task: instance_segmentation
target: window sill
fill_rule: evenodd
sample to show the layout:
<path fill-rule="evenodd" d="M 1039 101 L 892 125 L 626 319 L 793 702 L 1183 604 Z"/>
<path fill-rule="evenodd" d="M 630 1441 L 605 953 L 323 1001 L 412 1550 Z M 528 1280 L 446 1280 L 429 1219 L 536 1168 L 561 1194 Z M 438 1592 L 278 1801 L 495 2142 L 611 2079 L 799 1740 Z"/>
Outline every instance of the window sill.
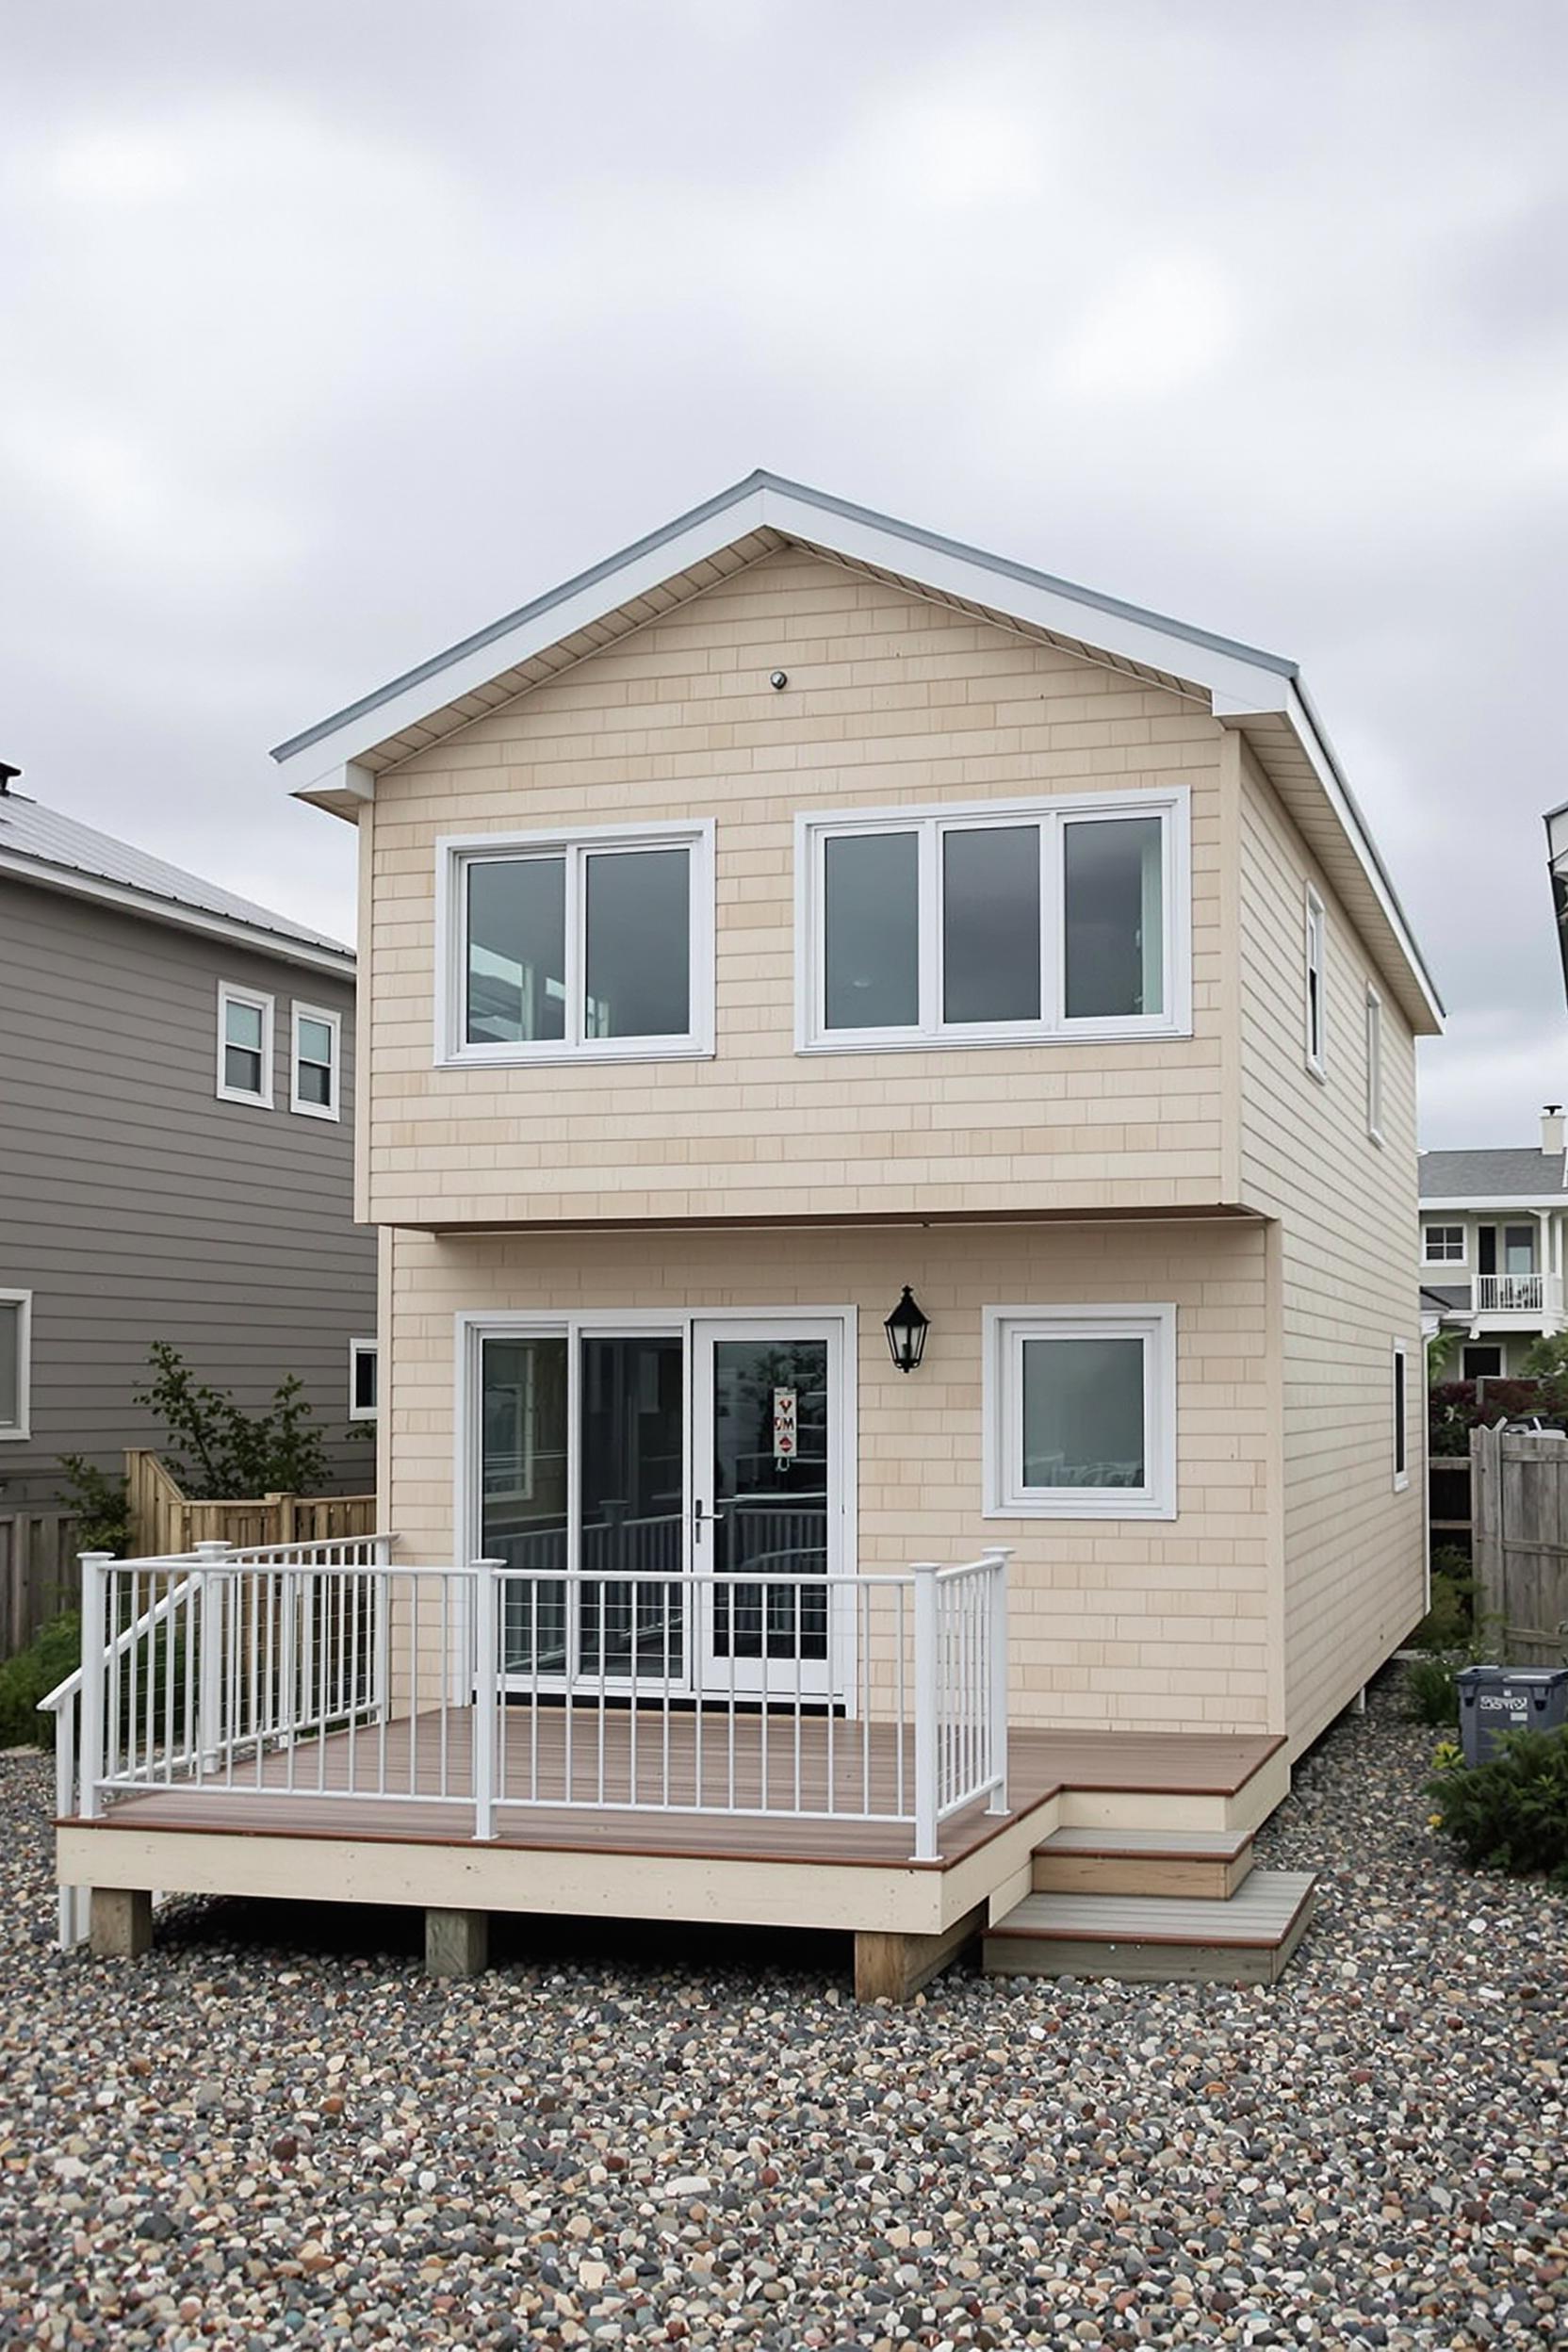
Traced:
<path fill-rule="evenodd" d="M 564 1070 L 584 1065 L 713 1059 L 717 1049 L 710 1043 L 672 1043 L 661 1040 L 640 1045 L 634 1040 L 620 1040 L 596 1047 L 552 1048 L 533 1051 L 511 1048 L 436 1054 L 433 1066 L 444 1070 L 476 1070 L 527 1068 Z"/>
<path fill-rule="evenodd" d="M 1191 1026 L 1163 1021 L 1145 1025 L 1091 1027 L 1084 1024 L 1054 1031 L 1030 1030 L 976 1031 L 973 1035 L 938 1034 L 906 1035 L 888 1032 L 847 1033 L 798 1040 L 794 1051 L 801 1056 L 855 1053 L 940 1052 L 978 1049 L 1070 1047 L 1191 1039 L 1195 1033 Z"/>
<path fill-rule="evenodd" d="M 270 1111 L 273 1107 L 273 1098 L 270 1096 L 219 1086 L 215 1090 L 218 1101 Z"/>
<path fill-rule="evenodd" d="M 293 1102 L 290 1106 L 291 1115 L 311 1119 L 329 1123 L 341 1123 L 341 1115 L 339 1110 L 334 1107 L 305 1103 L 302 1102 Z"/>
<path fill-rule="evenodd" d="M 1076 1496 L 1069 1500 L 1021 1499 L 989 1503 L 982 1510 L 983 1520 L 1043 1520 L 1063 1521 L 1139 1519 L 1172 1522 L 1178 1517 L 1177 1504 L 1160 1498 L 1128 1497 L 1119 1490 L 1106 1490 L 1103 1501 Z"/>
<path fill-rule="evenodd" d="M 1315 1062 L 1309 1056 L 1304 1056 L 1304 1068 L 1308 1075 L 1318 1085 L 1327 1086 L 1327 1073 L 1325 1066 L 1319 1062 Z"/>

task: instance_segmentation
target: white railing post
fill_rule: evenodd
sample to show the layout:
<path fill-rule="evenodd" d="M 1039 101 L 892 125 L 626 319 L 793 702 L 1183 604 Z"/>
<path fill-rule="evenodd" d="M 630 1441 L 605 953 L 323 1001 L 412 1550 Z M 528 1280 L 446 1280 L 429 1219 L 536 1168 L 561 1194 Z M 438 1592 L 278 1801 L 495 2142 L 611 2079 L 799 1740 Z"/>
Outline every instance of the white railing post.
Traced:
<path fill-rule="evenodd" d="M 482 1559 L 474 1563 L 475 1666 L 473 1698 L 473 1780 L 475 1821 L 473 1836 L 477 1841 L 495 1838 L 496 1771 L 500 1693 L 500 1648 L 499 1579 L 506 1563 L 500 1559 Z"/>
<path fill-rule="evenodd" d="M 996 1779 L 987 1811 L 995 1816 L 1009 1812 L 1008 1788 L 1008 1621 L 1006 1582 L 1011 1548 L 993 1547 L 983 1556 L 989 1564 L 988 1631 L 989 1645 L 988 1673 L 988 1770 Z"/>
<path fill-rule="evenodd" d="M 938 1860 L 939 1758 L 941 1735 L 939 1679 L 939 1562 L 921 1562 L 912 1564 L 915 1861 Z"/>
<path fill-rule="evenodd" d="M 218 1768 L 221 1745 L 224 1682 L 223 1636 L 225 1603 L 225 1579 L 214 1573 L 229 1557 L 231 1546 L 225 1542 L 200 1542 L 195 1547 L 200 1600 L 198 1641 L 197 1776 Z"/>
<path fill-rule="evenodd" d="M 101 1808 L 100 1786 L 105 1776 L 105 1687 L 107 1663 L 106 1569 L 112 1564 L 113 1555 L 104 1550 L 79 1555 L 82 1573 L 80 1729 L 80 1812 L 83 1819 L 96 1818 Z"/>

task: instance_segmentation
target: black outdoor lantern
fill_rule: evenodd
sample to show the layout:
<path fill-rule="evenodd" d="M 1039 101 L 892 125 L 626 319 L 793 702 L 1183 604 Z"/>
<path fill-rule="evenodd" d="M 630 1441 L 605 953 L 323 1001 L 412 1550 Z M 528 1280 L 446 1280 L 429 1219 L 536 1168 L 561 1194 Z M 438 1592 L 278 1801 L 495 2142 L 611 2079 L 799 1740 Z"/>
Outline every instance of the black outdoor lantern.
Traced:
<path fill-rule="evenodd" d="M 909 1373 L 919 1366 L 923 1357 L 929 1322 L 914 1298 L 910 1286 L 905 1284 L 900 1300 L 886 1319 L 884 1327 L 894 1364 L 901 1372 Z"/>

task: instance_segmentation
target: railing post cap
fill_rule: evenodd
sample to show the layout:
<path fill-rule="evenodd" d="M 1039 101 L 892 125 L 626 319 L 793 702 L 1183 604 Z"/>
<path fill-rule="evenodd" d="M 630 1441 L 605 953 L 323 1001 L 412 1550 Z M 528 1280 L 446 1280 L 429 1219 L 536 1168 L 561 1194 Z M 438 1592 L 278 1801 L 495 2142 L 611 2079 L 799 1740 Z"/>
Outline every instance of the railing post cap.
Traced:
<path fill-rule="evenodd" d="M 79 1563 L 91 1561 L 92 1563 L 114 1562 L 116 1555 L 109 1549 L 93 1549 L 81 1551 L 77 1556 Z"/>

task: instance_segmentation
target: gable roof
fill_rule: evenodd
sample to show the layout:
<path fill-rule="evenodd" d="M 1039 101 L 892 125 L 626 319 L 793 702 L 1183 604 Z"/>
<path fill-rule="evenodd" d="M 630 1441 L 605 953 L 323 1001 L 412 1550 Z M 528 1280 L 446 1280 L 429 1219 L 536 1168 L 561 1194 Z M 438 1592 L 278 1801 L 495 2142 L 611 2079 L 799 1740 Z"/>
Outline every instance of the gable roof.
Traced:
<path fill-rule="evenodd" d="M 1505 1203 L 1537 1199 L 1564 1206 L 1564 1152 L 1545 1153 L 1534 1147 L 1427 1152 L 1420 1155 L 1418 1187 L 1421 1205 L 1448 1202 Z"/>
<path fill-rule="evenodd" d="M 760 470 L 274 747 L 273 755 L 300 796 L 351 817 L 374 792 L 374 776 L 767 556 L 792 544 L 906 591 L 1201 702 L 1222 725 L 1239 728 L 1315 853 L 1418 1031 L 1429 1035 L 1442 1026 L 1442 1006 L 1396 894 L 1293 662 Z"/>
<path fill-rule="evenodd" d="M 9 789 L 0 793 L 0 874 L 93 899 L 180 927 L 219 934 L 257 951 L 349 975 L 353 968 L 352 951 L 337 941 Z"/>

